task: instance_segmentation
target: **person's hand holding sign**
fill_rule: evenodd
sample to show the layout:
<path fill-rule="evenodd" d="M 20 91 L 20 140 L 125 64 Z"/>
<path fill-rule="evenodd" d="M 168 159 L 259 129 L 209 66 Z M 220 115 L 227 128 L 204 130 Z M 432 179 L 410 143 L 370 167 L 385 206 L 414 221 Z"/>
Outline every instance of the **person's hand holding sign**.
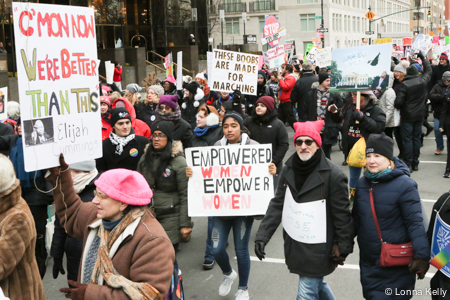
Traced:
<path fill-rule="evenodd" d="M 190 240 L 192 231 L 192 228 L 188 227 L 182 227 L 180 230 L 181 237 L 185 242 L 186 240 L 186 242 Z"/>
<path fill-rule="evenodd" d="M 186 176 L 188 177 L 192 177 L 193 173 L 192 168 L 188 166 L 186 168 Z"/>
<path fill-rule="evenodd" d="M 277 171 L 277 169 L 274 163 L 272 161 L 269 165 L 269 172 L 271 175 L 275 175 Z"/>

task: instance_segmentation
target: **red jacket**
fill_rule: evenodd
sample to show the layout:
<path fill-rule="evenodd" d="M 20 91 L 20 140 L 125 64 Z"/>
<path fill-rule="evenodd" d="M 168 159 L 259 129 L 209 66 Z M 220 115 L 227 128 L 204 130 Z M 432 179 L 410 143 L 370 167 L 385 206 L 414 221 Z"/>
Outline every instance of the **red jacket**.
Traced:
<path fill-rule="evenodd" d="M 105 117 L 102 117 L 102 140 L 104 140 L 108 138 L 110 133 L 112 130 L 112 128 L 109 122 L 109 119 Z"/>
<path fill-rule="evenodd" d="M 151 131 L 148 125 L 144 122 L 138 119 L 136 119 L 136 114 L 134 106 L 127 99 L 123 98 L 117 98 L 112 105 L 112 109 L 116 107 L 116 102 L 120 100 L 124 102 L 126 106 L 126 108 L 130 114 L 132 123 L 132 127 L 135 131 L 135 134 L 138 135 L 146 137 L 150 140 L 151 132 Z"/>
<path fill-rule="evenodd" d="M 120 68 L 120 69 L 116 66 L 114 70 L 113 81 L 118 82 L 122 81 L 121 80 L 122 68 Z"/>
<path fill-rule="evenodd" d="M 289 74 L 281 80 L 279 81 L 280 89 L 280 95 L 279 97 L 280 103 L 290 102 L 290 98 L 291 92 L 296 82 L 296 79 L 293 74 Z"/>

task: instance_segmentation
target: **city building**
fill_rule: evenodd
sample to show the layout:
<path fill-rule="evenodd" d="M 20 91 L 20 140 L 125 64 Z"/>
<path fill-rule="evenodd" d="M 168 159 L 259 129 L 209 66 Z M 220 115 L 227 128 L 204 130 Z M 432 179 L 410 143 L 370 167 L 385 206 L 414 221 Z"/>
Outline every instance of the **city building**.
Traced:
<path fill-rule="evenodd" d="M 268 46 L 262 46 L 260 41 L 263 36 L 263 29 L 266 15 L 275 15 L 282 27 L 286 28 L 286 36 L 281 38 L 281 45 L 286 40 L 294 39 L 297 50 L 302 53 L 310 42 L 319 35 L 316 30 L 320 28 L 322 13 L 320 0 L 262 0 L 258 1 L 236 0 L 210 0 L 208 4 L 208 32 L 210 39 L 210 44 L 214 47 L 220 47 L 222 39 L 220 16 L 220 10 L 224 10 L 223 45 L 243 44 L 243 34 L 255 34 L 257 38 L 258 50 L 266 50 Z M 393 37 L 393 43 L 401 44 L 402 37 L 411 37 L 410 24 L 410 12 L 398 12 L 410 9 L 409 0 L 323 0 L 323 25 L 329 31 L 324 33 L 325 46 L 330 46 L 337 48 L 358 46 L 368 42 L 368 38 Z M 365 35 L 369 29 L 369 21 L 365 16 L 369 11 L 369 6 L 375 15 L 371 27 L 372 35 Z M 242 16 L 243 11 L 246 15 L 245 32 Z M 376 19 L 393 13 L 393 15 L 377 20 Z"/>
<path fill-rule="evenodd" d="M 438 35 L 443 38 L 446 21 L 444 21 L 449 19 L 448 13 L 449 14 L 448 10 L 449 9 L 445 10 L 446 2 L 450 3 L 450 0 L 411 0 L 411 7 L 420 7 L 420 10 L 415 10 L 410 13 L 411 18 L 411 22 L 410 29 L 415 35 L 420 33 L 424 34 L 428 34 L 432 31 L 436 35 Z"/>

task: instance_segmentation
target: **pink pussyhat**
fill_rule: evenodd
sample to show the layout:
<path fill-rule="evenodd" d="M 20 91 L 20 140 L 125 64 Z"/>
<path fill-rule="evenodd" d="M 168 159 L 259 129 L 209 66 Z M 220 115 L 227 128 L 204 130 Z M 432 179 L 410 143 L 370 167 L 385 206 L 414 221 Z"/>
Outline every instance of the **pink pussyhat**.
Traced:
<path fill-rule="evenodd" d="M 168 75 L 165 81 L 169 82 L 175 85 L 176 84 L 176 80 L 173 75 L 169 75 L 169 77 Z"/>
<path fill-rule="evenodd" d="M 120 168 L 118 169 L 114 169 L 104 172 L 94 183 L 101 191 L 111 198 L 126 204 L 139 206 L 148 205 L 151 201 L 153 193 L 143 175 L 135 171 Z"/>
<path fill-rule="evenodd" d="M 324 120 L 319 120 L 317 121 L 297 122 L 293 124 L 295 132 L 294 139 L 294 145 L 296 140 L 296 139 L 301 136 L 307 136 L 311 138 L 317 143 L 320 148 L 322 144 L 320 133 L 324 124 Z"/>

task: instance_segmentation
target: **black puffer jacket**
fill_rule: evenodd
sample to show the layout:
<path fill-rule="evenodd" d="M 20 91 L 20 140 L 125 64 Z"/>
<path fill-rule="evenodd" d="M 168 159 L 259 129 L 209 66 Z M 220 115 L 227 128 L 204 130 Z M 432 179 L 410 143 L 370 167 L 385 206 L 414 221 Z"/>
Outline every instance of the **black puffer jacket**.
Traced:
<path fill-rule="evenodd" d="M 447 60 L 447 65 L 444 66 L 440 64 L 431 67 L 432 69 L 432 74 L 430 80 L 428 84 L 428 89 L 431 93 L 431 89 L 438 83 L 442 80 L 442 76 L 444 72 L 449 71 L 450 71 L 450 66 L 448 61 Z"/>
<path fill-rule="evenodd" d="M 249 129 L 251 138 L 261 144 L 272 144 L 272 161 L 277 167 L 277 173 L 281 173 L 283 159 L 289 147 L 288 135 L 284 124 L 277 117 L 277 113 L 268 110 L 264 116 L 261 117 L 255 114 L 251 117 L 246 118 L 244 121 L 244 125 Z"/>
<path fill-rule="evenodd" d="M 356 128 L 360 131 L 356 134 L 360 137 L 364 137 L 366 141 L 371 133 L 380 133 L 384 131 L 386 122 L 386 115 L 382 109 L 378 105 L 374 104 L 376 97 L 372 95 L 362 110 L 364 117 L 357 127 L 352 115 L 355 110 L 355 106 L 350 99 L 337 113 L 330 114 L 335 122 L 339 122 L 343 119 L 342 132 L 343 152 L 347 158 L 350 149 L 353 147 L 355 139 L 349 140 L 350 127 Z"/>
<path fill-rule="evenodd" d="M 335 144 L 337 140 L 341 126 L 340 122 L 335 122 L 331 117 L 332 113 L 328 111 L 328 106 L 335 104 L 339 110 L 343 105 L 343 100 L 339 93 L 330 93 L 329 99 L 327 105 L 325 118 L 325 122 L 323 132 L 323 144 Z M 313 83 L 310 92 L 306 95 L 308 96 L 303 98 L 304 104 L 304 114 L 301 118 L 305 121 L 317 121 L 317 99 L 318 81 L 317 83 Z"/>
<path fill-rule="evenodd" d="M 439 81 L 432 89 L 428 97 L 431 103 L 433 111 L 433 115 L 435 119 L 440 119 L 441 113 L 443 109 L 444 101 L 445 101 L 450 98 L 450 91 L 449 87 L 444 84 L 442 80 L 439 80 Z"/>
<path fill-rule="evenodd" d="M 212 146 L 219 140 L 223 137 L 223 131 L 222 127 L 219 126 L 214 128 L 209 128 L 207 132 L 203 135 L 199 136 L 194 133 L 190 141 L 190 146 L 188 147 L 197 147 Z"/>
<path fill-rule="evenodd" d="M 307 113 L 305 106 L 305 102 L 308 94 L 311 90 L 312 84 L 318 81 L 318 77 L 311 72 L 305 72 L 297 81 L 294 86 L 293 90 L 291 92 L 291 100 L 293 103 L 297 103 L 297 111 L 301 119 L 305 121 L 305 116 Z"/>
<path fill-rule="evenodd" d="M 400 110 L 401 120 L 403 121 L 412 122 L 422 120 L 425 114 L 425 105 L 428 95 L 427 91 L 428 91 L 427 85 L 431 77 L 431 68 L 428 60 L 424 59 L 422 53 L 418 55 L 422 59 L 424 71 L 423 75 L 407 75 L 403 81 L 395 88 L 396 94 L 396 99 L 394 103 L 394 107 Z"/>
<path fill-rule="evenodd" d="M 60 223 L 60 219 L 57 214 L 55 214 L 54 231 L 51 247 L 50 254 L 53 258 L 59 259 L 63 259 L 64 253 L 66 253 L 67 261 L 67 275 L 69 280 L 77 280 L 79 267 L 83 248 L 83 241 L 70 236 L 66 233 L 64 227 Z M 83 202 L 91 202 L 94 197 L 94 191 L 96 188 L 94 182 L 99 176 L 98 174 L 78 195 Z"/>
<path fill-rule="evenodd" d="M 205 104 L 206 100 L 202 100 L 203 96 L 202 95 L 201 100 L 192 100 L 186 97 L 183 99 L 183 103 L 180 104 L 181 112 L 181 116 L 185 121 L 189 123 L 192 129 L 196 127 L 197 123 L 196 114 L 197 116 L 199 106 L 203 104 Z M 195 95 L 196 98 L 199 95 Z"/>
<path fill-rule="evenodd" d="M 309 244 L 300 242 L 293 239 L 283 230 L 284 244 L 284 251 L 287 265 L 291 273 L 312 277 L 323 277 L 333 272 L 336 266 L 331 257 L 333 244 L 338 243 L 340 253 L 348 254 L 353 252 L 354 227 L 349 208 L 348 193 L 348 179 L 342 170 L 325 157 L 323 152 L 320 148 L 321 160 L 307 178 L 300 191 L 296 190 L 296 180 L 292 162 L 294 154 L 287 160 L 281 174 L 275 196 L 270 203 L 264 218 L 255 237 L 255 241 L 262 241 L 267 244 L 277 229 L 282 220 L 285 197 L 288 187 L 296 203 L 306 203 L 326 198 L 326 243 Z"/>
<path fill-rule="evenodd" d="M 10 135 L 14 135 L 14 131 L 12 127 L 8 124 L 6 124 L 0 123 L 0 137 Z M 4 156 L 9 156 L 9 153 L 11 149 L 11 147 L 6 148 L 5 146 L 5 150 L 1 149 L 0 152 L 0 153 L 6 155 Z"/>
<path fill-rule="evenodd" d="M 148 104 L 143 101 L 141 101 L 135 106 L 136 114 L 136 118 L 141 120 L 143 121 L 151 128 L 152 123 L 156 120 L 156 115 L 155 111 L 157 104 Z"/>

